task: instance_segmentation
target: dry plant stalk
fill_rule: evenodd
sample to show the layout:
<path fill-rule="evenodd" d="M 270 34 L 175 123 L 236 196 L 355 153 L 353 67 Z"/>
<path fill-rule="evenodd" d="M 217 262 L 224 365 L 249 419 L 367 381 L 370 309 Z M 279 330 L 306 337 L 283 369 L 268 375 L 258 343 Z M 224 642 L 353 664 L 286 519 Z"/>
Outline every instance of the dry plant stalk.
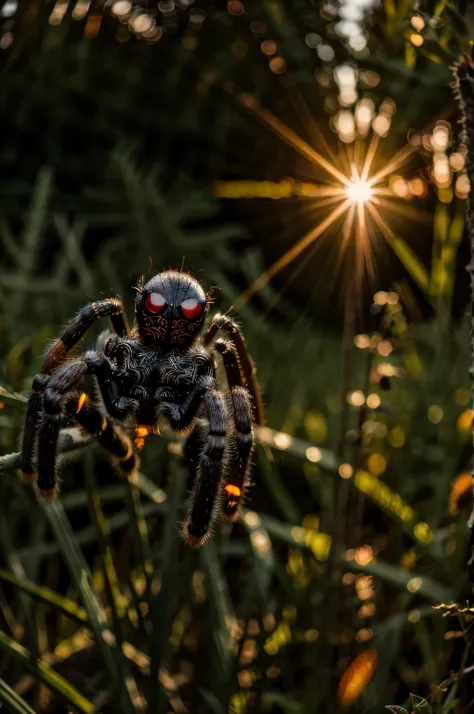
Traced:
<path fill-rule="evenodd" d="M 471 295 L 471 349 L 474 358 L 474 216 L 474 200 L 472 188 L 474 184 L 474 61 L 468 56 L 464 56 L 453 68 L 455 81 L 454 85 L 454 94 L 460 105 L 462 127 L 460 137 L 460 150 L 466 158 L 467 172 L 471 188 L 468 200 L 467 215 L 467 224 L 471 255 L 467 269 L 470 275 Z M 468 523 L 470 529 L 468 566 L 469 570 L 469 580 L 474 589 L 474 507 Z M 471 365 L 471 378 L 474 377 L 474 365 Z"/>

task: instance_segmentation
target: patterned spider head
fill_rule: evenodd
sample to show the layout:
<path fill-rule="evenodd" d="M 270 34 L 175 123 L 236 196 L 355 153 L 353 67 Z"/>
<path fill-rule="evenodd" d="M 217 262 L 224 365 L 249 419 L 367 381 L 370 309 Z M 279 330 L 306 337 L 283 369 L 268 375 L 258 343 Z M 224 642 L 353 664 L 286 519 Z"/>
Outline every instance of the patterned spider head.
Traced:
<path fill-rule="evenodd" d="M 185 349 L 192 345 L 203 326 L 207 311 L 209 307 L 209 302 L 200 284 L 192 277 L 186 274 L 174 271 L 166 271 L 155 276 L 142 287 L 137 290 L 135 306 L 138 331 L 144 342 L 152 342 L 165 349 Z"/>

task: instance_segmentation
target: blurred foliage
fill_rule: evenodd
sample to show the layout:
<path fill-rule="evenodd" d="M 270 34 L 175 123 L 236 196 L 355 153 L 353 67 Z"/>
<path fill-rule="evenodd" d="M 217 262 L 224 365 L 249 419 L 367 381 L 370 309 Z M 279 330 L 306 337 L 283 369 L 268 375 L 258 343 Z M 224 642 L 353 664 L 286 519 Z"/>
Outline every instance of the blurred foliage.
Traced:
<path fill-rule="evenodd" d="M 449 64 L 468 48 L 470 15 L 453 2 L 383 3 L 366 17 L 369 55 L 354 51 L 335 31 L 336 16 L 329 6 L 299 0 L 290 6 L 275 0 L 233 4 L 195 3 L 208 14 L 200 24 L 184 5 L 173 18 L 154 13 L 167 32 L 157 42 L 138 41 L 126 23 L 92 5 L 79 21 L 72 16 L 73 2 L 58 25 L 48 21 L 56 3 L 20 2 L 16 16 L 2 20 L 2 32 L 15 38 L 2 57 L 1 112 L 6 140 L 0 150 L 0 171 L 10 179 L 0 184 L 0 385 L 0 440 L 1 456 L 0 701 L 12 712 L 249 712 L 309 714 L 324 711 L 376 712 L 388 704 L 393 712 L 465 712 L 472 696 L 465 557 L 470 496 L 471 427 L 469 320 L 452 318 L 462 254 L 465 199 L 440 195 L 433 181 L 427 203 L 434 217 L 427 255 L 419 256 L 412 247 L 416 229 L 393 245 L 404 272 L 398 281 L 387 280 L 370 300 L 351 349 L 350 377 L 341 389 L 341 339 L 335 326 L 322 326 L 308 298 L 316 276 L 310 270 L 286 300 L 270 285 L 238 314 L 264 386 L 268 426 L 259 430 L 250 502 L 236 526 L 225 525 L 200 552 L 184 550 L 176 534 L 189 488 L 178 441 L 148 438 L 137 480 L 119 483 L 103 453 L 91 443 L 67 453 L 60 500 L 41 504 L 14 471 L 27 393 L 47 342 L 83 303 L 98 296 L 119 294 L 132 305 L 131 286 L 142 272 L 183 265 L 215 291 L 216 309 L 227 310 L 281 249 L 270 224 L 225 209 L 208 188 L 215 179 L 241 177 L 280 178 L 290 154 L 237 107 L 237 89 L 250 92 L 291 126 L 299 121 L 298 104 L 289 102 L 293 85 L 302 90 L 321 131 L 334 143 L 326 121 L 339 110 L 330 68 L 347 60 L 381 81 L 366 92 L 378 106 L 387 94 L 398 104 L 386 146 L 387 153 L 405 142 L 409 129 L 456 116 L 449 89 Z M 260 48 L 264 39 L 276 40 L 289 71 L 278 75 Z M 334 50 L 333 62 L 324 62 L 304 39 L 309 32 L 319 34 Z M 263 208 L 266 220 L 286 223 L 286 215 L 268 201 Z M 346 285 L 334 284 L 322 268 L 322 291 L 343 293 Z M 423 18 L 422 45 L 413 44 L 413 15 Z M 291 156 L 292 173 L 306 179 L 309 166 Z M 315 93 L 314 72 L 328 76 Z"/>

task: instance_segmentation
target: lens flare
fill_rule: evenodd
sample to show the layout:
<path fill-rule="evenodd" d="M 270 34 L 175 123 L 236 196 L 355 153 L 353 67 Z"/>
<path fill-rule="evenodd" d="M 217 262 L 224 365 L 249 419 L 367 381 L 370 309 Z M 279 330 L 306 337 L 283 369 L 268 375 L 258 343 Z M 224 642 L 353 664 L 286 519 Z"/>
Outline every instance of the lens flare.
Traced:
<path fill-rule="evenodd" d="M 373 128 L 372 136 L 368 138 L 370 122 L 374 106 L 362 106 L 363 113 L 368 108 L 367 118 L 356 123 L 366 126 L 358 139 L 345 144 L 342 151 L 335 153 L 320 131 L 303 96 L 295 90 L 290 98 L 311 137 L 310 144 L 268 109 L 259 104 L 256 98 L 229 85 L 226 90 L 237 104 L 283 142 L 328 176 L 320 182 L 301 182 L 294 178 L 277 181 L 255 180 L 217 181 L 213 187 L 217 195 L 225 199 L 256 198 L 289 199 L 294 198 L 305 199 L 306 207 L 301 209 L 302 216 L 313 210 L 331 206 L 330 210 L 298 240 L 294 243 L 253 281 L 234 301 L 233 309 L 238 310 L 259 293 L 278 275 L 319 239 L 338 223 L 341 240 L 339 266 L 342 262 L 348 243 L 353 242 L 357 249 L 354 254 L 357 261 L 356 272 L 362 276 L 366 274 L 371 284 L 375 283 L 375 256 L 374 243 L 382 235 L 396 253 L 399 240 L 389 225 L 390 214 L 397 213 L 418 220 L 427 219 L 418 208 L 407 205 L 406 200 L 416 193 L 408 191 L 401 196 L 392 187 L 390 178 L 419 150 L 418 145 L 411 141 L 393 156 L 384 158 L 379 150 L 382 133 Z M 297 274 L 298 267 L 272 299 L 272 307 Z M 406 263 L 407 270 L 418 283 L 425 280 L 424 274 Z M 400 199 L 404 200 L 403 211 L 400 211 Z"/>
<path fill-rule="evenodd" d="M 351 182 L 351 184 L 345 189 L 348 197 L 351 202 L 356 203 L 364 203 L 368 201 L 371 197 L 373 193 L 372 189 L 370 185 L 366 180 L 362 179 L 358 179 Z"/>

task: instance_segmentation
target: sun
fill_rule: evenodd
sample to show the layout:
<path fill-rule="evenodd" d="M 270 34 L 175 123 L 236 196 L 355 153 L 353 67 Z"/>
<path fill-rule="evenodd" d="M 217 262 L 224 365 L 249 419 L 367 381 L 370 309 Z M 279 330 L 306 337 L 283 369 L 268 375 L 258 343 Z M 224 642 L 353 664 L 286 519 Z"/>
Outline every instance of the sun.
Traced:
<path fill-rule="evenodd" d="M 370 200 L 373 194 L 373 191 L 369 182 L 363 179 L 357 178 L 351 182 L 349 186 L 347 186 L 345 190 L 348 197 L 351 203 L 357 203 L 362 204 Z"/>
<path fill-rule="evenodd" d="M 310 144 L 269 110 L 263 107 L 251 95 L 228 88 L 229 92 L 236 103 L 285 143 L 326 174 L 321 183 L 299 181 L 287 178 L 278 182 L 257 180 L 217 181 L 213 187 L 216 195 L 225 199 L 260 198 L 286 199 L 296 197 L 307 200 L 309 209 L 328 209 L 324 216 L 309 231 L 293 244 L 237 297 L 233 305 L 234 309 L 239 309 L 262 290 L 277 275 L 334 226 L 338 220 L 342 222 L 340 253 L 342 257 L 350 241 L 355 245 L 360 277 L 366 275 L 372 283 L 375 279 L 375 243 L 382 235 L 395 253 L 399 254 L 401 241 L 391 226 L 391 215 L 396 214 L 416 220 L 420 219 L 419 209 L 406 205 L 400 210 L 400 197 L 391 190 L 390 176 L 404 165 L 418 149 L 414 143 L 409 143 L 394 155 L 383 158 L 383 151 L 380 146 L 380 136 L 374 130 L 370 138 L 355 141 L 337 156 L 319 132 L 320 142 L 325 155 L 321 154 Z M 310 110 L 306 106 L 305 117 L 311 117 Z M 403 248 L 405 254 L 411 250 L 405 244 Z M 375 163 L 381 168 L 374 171 Z M 312 120 L 314 130 L 318 125 Z"/>

